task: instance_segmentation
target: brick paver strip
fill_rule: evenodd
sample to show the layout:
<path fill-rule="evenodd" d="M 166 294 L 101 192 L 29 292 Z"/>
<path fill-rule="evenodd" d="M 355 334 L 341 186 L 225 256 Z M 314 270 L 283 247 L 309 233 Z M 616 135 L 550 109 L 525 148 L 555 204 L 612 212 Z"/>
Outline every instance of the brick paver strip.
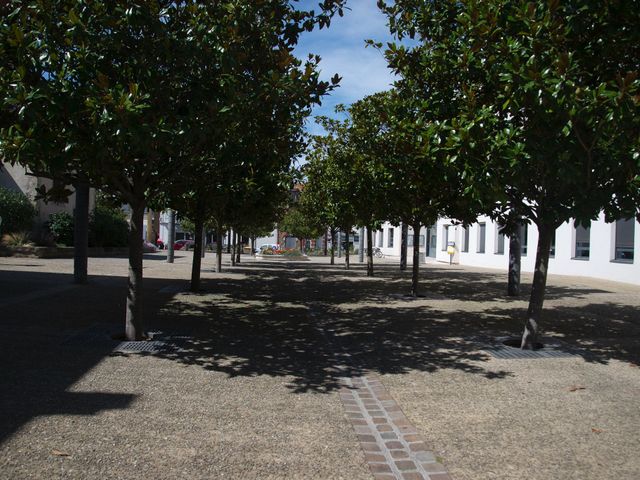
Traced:
<path fill-rule="evenodd" d="M 341 383 L 340 396 L 346 417 L 353 427 L 374 478 L 381 480 L 452 480 L 443 465 L 438 463 L 433 453 L 428 451 L 416 428 L 410 423 L 399 406 L 384 386 L 378 376 L 371 374 L 359 376 L 355 375 L 339 377 Z M 348 364 L 352 363 L 351 355 L 343 348 L 331 329 L 322 328 L 322 319 L 317 308 L 312 307 L 309 314 L 317 321 L 316 328 L 329 344 L 335 355 Z M 346 373 L 349 369 L 343 365 L 336 368 Z"/>
<path fill-rule="evenodd" d="M 340 393 L 346 416 L 352 425 L 365 454 L 365 458 L 375 478 L 381 478 L 397 480 L 446 480 L 451 478 L 442 464 L 437 462 L 433 453 L 428 451 L 422 438 L 408 420 L 398 405 L 375 375 L 341 378 L 342 386 Z"/>

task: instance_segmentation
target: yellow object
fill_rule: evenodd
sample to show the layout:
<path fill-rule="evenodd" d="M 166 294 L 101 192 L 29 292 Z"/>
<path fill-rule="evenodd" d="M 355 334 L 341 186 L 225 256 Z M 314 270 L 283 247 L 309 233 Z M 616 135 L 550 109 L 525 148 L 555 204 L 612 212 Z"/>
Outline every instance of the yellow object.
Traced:
<path fill-rule="evenodd" d="M 451 246 L 448 246 L 447 249 L 447 253 L 450 255 L 454 255 L 455 253 L 455 247 Z"/>

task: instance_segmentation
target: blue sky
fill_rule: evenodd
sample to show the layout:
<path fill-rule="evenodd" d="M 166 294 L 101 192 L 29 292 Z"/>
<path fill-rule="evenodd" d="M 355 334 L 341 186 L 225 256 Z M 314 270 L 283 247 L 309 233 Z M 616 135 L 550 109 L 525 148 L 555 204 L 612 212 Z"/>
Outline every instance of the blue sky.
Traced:
<path fill-rule="evenodd" d="M 372 39 L 377 42 L 393 41 L 386 24 L 386 17 L 378 10 L 375 0 L 349 0 L 343 17 L 334 17 L 329 28 L 302 34 L 294 53 L 303 60 L 310 52 L 321 56 L 320 68 L 322 80 L 327 80 L 337 73 L 342 77 L 339 88 L 333 91 L 330 96 L 325 97 L 321 106 L 315 108 L 314 115 L 334 116 L 333 110 L 335 105 L 342 103 L 347 105 L 369 94 L 389 89 L 394 79 L 381 52 L 371 47 L 365 48 L 365 39 Z M 304 0 L 299 3 L 299 9 L 317 9 L 318 0 Z M 310 118 L 306 129 L 311 133 L 321 133 L 322 129 Z"/>

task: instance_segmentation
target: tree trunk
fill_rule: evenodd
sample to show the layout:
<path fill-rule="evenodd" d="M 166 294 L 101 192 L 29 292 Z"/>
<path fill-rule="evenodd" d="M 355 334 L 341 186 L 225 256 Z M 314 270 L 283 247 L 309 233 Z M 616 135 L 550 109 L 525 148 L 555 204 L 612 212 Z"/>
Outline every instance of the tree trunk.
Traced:
<path fill-rule="evenodd" d="M 153 213 L 151 209 L 148 209 L 146 213 L 146 230 L 145 237 L 147 242 L 154 243 L 155 245 L 155 241 L 153 229 Z"/>
<path fill-rule="evenodd" d="M 231 245 L 230 249 L 231 257 L 231 266 L 235 266 L 236 262 L 235 263 L 236 257 L 236 249 L 237 235 L 234 231 L 232 235 L 231 236 L 230 245 Z"/>
<path fill-rule="evenodd" d="M 131 205 L 132 213 L 129 234 L 129 257 L 128 280 L 128 291 L 126 305 L 125 335 L 127 340 L 140 340 L 144 339 L 143 324 L 142 298 L 143 282 L 143 233 L 145 206 L 143 201 L 139 203 Z"/>
<path fill-rule="evenodd" d="M 521 345 L 521 349 L 533 349 L 539 334 L 539 323 L 543 307 L 548 269 L 549 253 L 555 227 L 551 225 L 538 225 L 539 235 L 536 255 L 534 276 L 528 310 Z"/>
<path fill-rule="evenodd" d="M 175 225 L 176 217 L 175 210 L 171 209 L 169 211 L 169 224 L 167 246 L 167 263 L 174 263 L 175 253 L 174 245 L 175 241 Z"/>
<path fill-rule="evenodd" d="M 250 245 L 251 251 L 251 255 L 254 256 L 255 256 L 256 247 L 255 249 L 256 241 L 256 237 L 254 236 L 252 237 L 251 238 L 251 247 Z"/>
<path fill-rule="evenodd" d="M 74 283 L 79 284 L 86 284 L 88 280 L 88 249 L 89 227 L 89 194 L 90 190 L 88 182 L 79 180 L 75 185 L 74 231 Z"/>
<path fill-rule="evenodd" d="M 371 277 L 374 276 L 373 252 L 373 233 L 371 227 L 366 227 L 367 243 L 367 276 Z"/>
<path fill-rule="evenodd" d="M 364 227 L 360 227 L 359 238 L 359 244 L 358 249 L 359 249 L 358 253 L 359 263 L 363 263 L 364 261 L 364 243 L 365 243 L 364 239 L 365 231 Z"/>
<path fill-rule="evenodd" d="M 232 236 L 232 232 L 230 228 L 229 231 L 227 233 L 227 252 L 225 253 L 231 253 Z"/>
<path fill-rule="evenodd" d="M 202 236 L 201 234 L 202 240 L 201 258 L 205 258 L 205 256 L 207 241 L 206 227 L 205 227 L 203 223 Z"/>
<path fill-rule="evenodd" d="M 512 233 L 509 237 L 509 255 L 508 288 L 508 296 L 519 296 L 520 292 L 521 253 L 521 230 L 518 226 L 515 233 Z"/>
<path fill-rule="evenodd" d="M 190 291 L 193 292 L 198 292 L 200 288 L 200 280 L 202 257 L 201 253 L 203 246 L 203 226 L 204 222 L 202 218 L 196 218 L 195 223 L 195 230 L 194 234 L 195 240 L 192 267 Z"/>
<path fill-rule="evenodd" d="M 216 272 L 219 273 L 222 271 L 222 260 L 223 244 L 222 246 L 223 240 L 223 234 L 221 229 L 217 227 L 216 232 L 216 237 L 217 235 L 216 242 Z"/>
<path fill-rule="evenodd" d="M 341 258 L 342 256 L 342 235 L 340 230 L 338 230 L 337 233 L 338 240 L 337 243 L 337 254 L 338 258 Z"/>
<path fill-rule="evenodd" d="M 325 258 L 328 254 L 328 235 L 327 230 L 325 230 L 324 239 L 324 247 L 323 251 Z"/>
<path fill-rule="evenodd" d="M 235 237 L 237 238 L 236 245 L 236 264 L 239 264 L 241 261 L 241 254 L 243 247 L 242 239 L 242 235 L 239 234 Z"/>
<path fill-rule="evenodd" d="M 331 241 L 332 245 L 331 246 L 331 253 L 330 264 L 333 265 L 335 264 L 335 250 L 336 232 L 334 228 L 330 229 Z"/>
<path fill-rule="evenodd" d="M 345 269 L 349 270 L 350 266 L 350 250 L 349 245 L 350 235 L 349 231 L 345 231 Z"/>
<path fill-rule="evenodd" d="M 411 294 L 414 298 L 418 296 L 419 271 L 420 265 L 420 250 L 419 245 L 420 227 L 422 226 L 418 223 L 413 225 L 413 254 L 412 277 L 412 281 Z"/>
<path fill-rule="evenodd" d="M 400 270 L 405 271 L 407 267 L 408 242 L 408 224 L 403 222 L 401 225 L 401 239 L 400 262 Z"/>

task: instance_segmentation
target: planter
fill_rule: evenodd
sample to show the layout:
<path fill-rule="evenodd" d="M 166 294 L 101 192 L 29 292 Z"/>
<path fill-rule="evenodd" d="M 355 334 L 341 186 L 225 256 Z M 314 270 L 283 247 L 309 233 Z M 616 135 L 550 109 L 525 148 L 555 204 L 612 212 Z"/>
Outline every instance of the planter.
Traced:
<path fill-rule="evenodd" d="M 263 260 L 286 261 L 307 261 L 311 260 L 306 256 L 280 255 L 264 255 L 256 254 L 255 258 L 258 260 Z"/>
<path fill-rule="evenodd" d="M 33 246 L 10 247 L 2 246 L 0 249 L 0 256 L 28 257 L 33 258 L 73 258 L 74 254 L 74 247 L 55 247 Z M 128 247 L 92 247 L 88 249 L 88 257 L 113 256 L 128 256 Z"/>

